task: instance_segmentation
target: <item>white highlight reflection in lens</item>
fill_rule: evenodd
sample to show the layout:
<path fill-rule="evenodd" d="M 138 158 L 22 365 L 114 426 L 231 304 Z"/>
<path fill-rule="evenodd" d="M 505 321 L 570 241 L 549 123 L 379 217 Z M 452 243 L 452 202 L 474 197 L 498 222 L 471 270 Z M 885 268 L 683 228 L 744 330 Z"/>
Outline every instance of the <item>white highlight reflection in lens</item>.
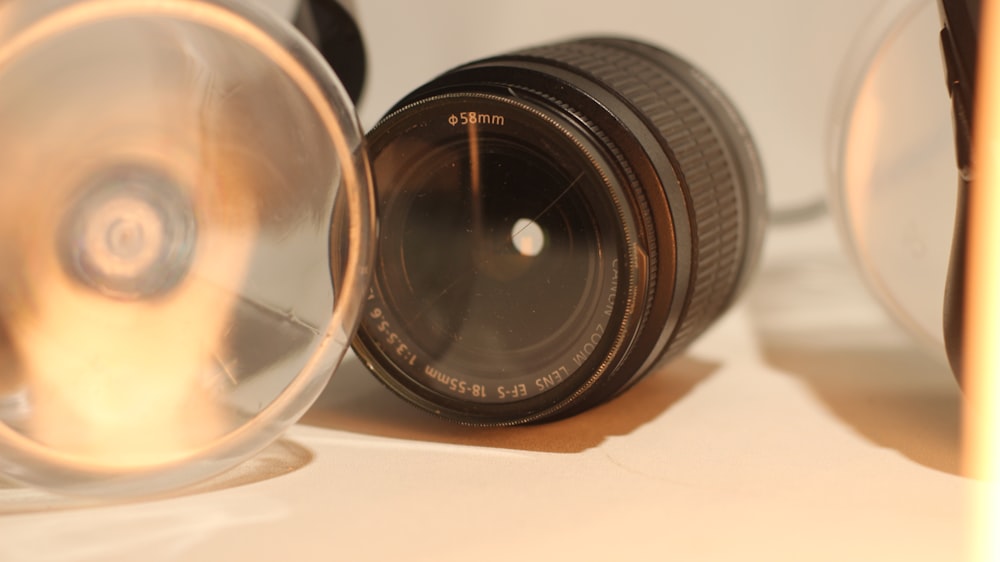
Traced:
<path fill-rule="evenodd" d="M 543 230 L 535 221 L 525 218 L 516 220 L 511 232 L 512 241 L 518 252 L 527 257 L 536 257 L 543 251 L 545 243 L 545 236 Z"/>

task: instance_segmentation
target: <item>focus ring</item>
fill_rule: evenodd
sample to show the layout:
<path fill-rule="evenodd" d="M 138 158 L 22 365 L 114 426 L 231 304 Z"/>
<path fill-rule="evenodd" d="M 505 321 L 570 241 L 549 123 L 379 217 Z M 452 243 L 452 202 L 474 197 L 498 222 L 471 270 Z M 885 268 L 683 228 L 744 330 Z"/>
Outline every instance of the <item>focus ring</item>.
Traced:
<path fill-rule="evenodd" d="M 717 117 L 696 101 L 697 97 L 673 75 L 675 65 L 686 65 L 665 52 L 625 40 L 611 39 L 593 39 L 565 43 L 524 51 L 518 54 L 552 60 L 580 69 L 624 98 L 653 126 L 676 161 L 676 170 L 693 216 L 693 267 L 689 302 L 669 347 L 669 355 L 681 350 L 707 327 L 732 301 L 744 269 L 742 256 L 746 254 L 746 209 L 738 191 L 737 178 L 744 176 L 735 172 L 736 158 L 729 154 L 722 140 L 722 127 L 714 126 Z"/>

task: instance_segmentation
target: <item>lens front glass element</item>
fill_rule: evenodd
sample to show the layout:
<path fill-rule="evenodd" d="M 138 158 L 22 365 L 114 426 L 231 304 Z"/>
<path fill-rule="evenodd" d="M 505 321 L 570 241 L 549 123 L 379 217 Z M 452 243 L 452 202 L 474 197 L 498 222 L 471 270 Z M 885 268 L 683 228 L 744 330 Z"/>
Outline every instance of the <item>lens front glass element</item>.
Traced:
<path fill-rule="evenodd" d="M 393 376 L 419 394 L 428 392 L 465 402 L 503 404 L 550 395 L 558 398 L 576 386 L 568 381 L 590 378 L 616 338 L 608 322 L 619 315 L 618 280 L 625 245 L 621 221 L 599 158 L 559 123 L 521 104 L 488 97 L 448 97 L 429 100 L 389 118 L 372 140 L 372 158 L 378 185 L 382 231 L 374 287 L 363 323 L 363 335 L 394 368 Z"/>

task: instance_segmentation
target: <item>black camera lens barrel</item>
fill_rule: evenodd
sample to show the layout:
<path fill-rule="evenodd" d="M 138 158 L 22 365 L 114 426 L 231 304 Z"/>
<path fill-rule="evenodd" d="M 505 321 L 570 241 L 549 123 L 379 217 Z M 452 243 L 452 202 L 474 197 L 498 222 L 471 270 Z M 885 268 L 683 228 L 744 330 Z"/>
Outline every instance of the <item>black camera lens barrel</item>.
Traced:
<path fill-rule="evenodd" d="M 717 87 L 685 61 L 654 47 L 624 38 L 590 38 L 525 50 L 464 65 L 437 78 L 404 98 L 369 135 L 382 220 L 379 255 L 368 310 L 354 345 L 357 353 L 380 379 L 404 398 L 441 416 L 476 425 L 502 425 L 554 419 L 592 407 L 623 391 L 662 361 L 679 353 L 730 305 L 748 281 L 760 251 L 766 219 L 761 166 L 745 125 Z M 521 230 L 508 228 L 517 216 L 540 229 L 541 254 L 520 256 L 510 249 Z M 412 278 L 422 260 L 434 261 L 434 267 L 457 278 L 424 285 Z M 441 248 L 421 248 L 421 232 L 434 232 Z M 473 257 L 460 267 L 439 258 L 442 252 Z M 486 253 L 463 247 L 465 239 L 485 241 Z M 488 268 L 508 258 L 502 277 L 492 278 Z M 534 345 L 513 335 L 523 331 L 545 342 Z M 510 295 L 517 297 L 504 305 L 485 306 Z M 545 332 L 531 332 L 539 321 Z"/>
<path fill-rule="evenodd" d="M 649 251 L 653 255 L 674 245 L 676 253 L 673 279 L 663 274 L 654 279 L 675 283 L 672 292 L 651 286 L 646 319 L 663 327 L 647 334 L 658 338 L 649 354 L 633 354 L 633 359 L 643 360 L 634 374 L 641 376 L 649 366 L 678 354 L 733 302 L 751 276 L 762 244 L 766 220 L 764 184 L 761 165 L 748 130 L 733 106 L 709 79 L 679 57 L 646 44 L 622 39 L 593 39 L 522 51 L 520 57 L 541 57 L 588 74 L 605 85 L 604 90 L 587 90 L 620 121 L 619 127 L 607 126 L 602 131 L 622 133 L 618 146 L 625 149 L 627 165 L 644 173 L 633 186 L 641 207 L 644 195 L 656 243 Z M 685 309 L 674 323 L 658 304 L 669 297 L 672 308 L 682 304 Z M 674 225 L 672 233 L 661 227 L 669 216 Z M 628 132 L 640 144 L 629 146 Z"/>
<path fill-rule="evenodd" d="M 355 9 L 352 0 L 300 0 L 293 22 L 297 29 L 314 44 L 339 78 L 352 101 L 357 103 L 362 93 L 366 75 L 367 62 L 362 34 L 355 16 Z"/>

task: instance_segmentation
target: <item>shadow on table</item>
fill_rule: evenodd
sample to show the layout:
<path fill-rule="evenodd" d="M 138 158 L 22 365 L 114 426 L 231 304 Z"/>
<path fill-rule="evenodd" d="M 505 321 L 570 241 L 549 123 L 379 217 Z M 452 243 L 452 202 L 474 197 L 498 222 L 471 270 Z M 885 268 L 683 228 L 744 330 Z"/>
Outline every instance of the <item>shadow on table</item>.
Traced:
<path fill-rule="evenodd" d="M 308 425 L 377 436 L 442 443 L 561 453 L 580 452 L 597 446 L 610 436 L 628 434 L 652 420 L 682 399 L 713 372 L 718 366 L 690 357 L 682 357 L 648 376 L 629 391 L 608 403 L 568 419 L 546 424 L 509 428 L 471 428 L 437 418 L 406 403 L 380 384 L 353 355 L 349 355 L 328 386 L 301 422 Z M 313 460 L 313 453 L 301 445 L 287 439 L 281 439 L 244 463 L 206 482 L 184 490 L 148 499 L 165 499 L 227 489 L 277 478 L 307 465 Z M 120 503 L 120 500 L 56 495 L 0 478 L 0 516 L 81 509 Z"/>
<path fill-rule="evenodd" d="M 719 367 L 691 357 L 682 357 L 651 374 L 620 396 L 602 405 L 570 418 L 549 423 L 507 428 L 474 428 L 464 426 L 435 417 L 405 402 L 379 383 L 354 356 L 348 356 L 322 395 L 301 422 L 313 426 L 378 436 L 452 444 L 470 445 L 555 453 L 576 453 L 595 447 L 611 436 L 628 434 L 657 417 L 681 400 Z"/>
<path fill-rule="evenodd" d="M 764 359 L 772 366 L 805 382 L 829 410 L 874 444 L 895 450 L 911 460 L 931 469 L 961 476 L 961 395 L 947 366 L 919 347 L 881 312 L 855 273 L 843 259 L 819 256 L 784 265 L 772 266 L 763 271 L 750 297 L 750 305 Z"/>

